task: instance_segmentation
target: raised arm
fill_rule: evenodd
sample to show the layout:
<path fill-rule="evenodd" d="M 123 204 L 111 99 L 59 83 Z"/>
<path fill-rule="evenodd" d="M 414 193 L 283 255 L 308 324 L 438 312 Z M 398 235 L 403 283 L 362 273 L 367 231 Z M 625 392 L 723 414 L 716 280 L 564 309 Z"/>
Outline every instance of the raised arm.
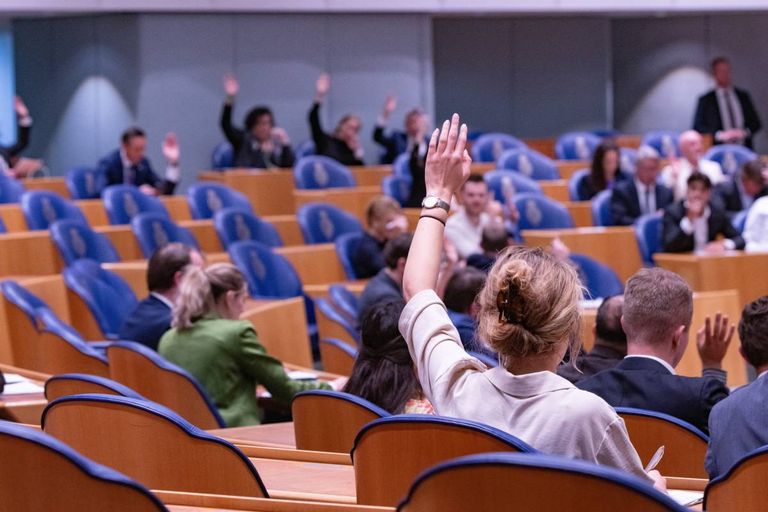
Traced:
<path fill-rule="evenodd" d="M 319 110 L 330 87 L 330 76 L 326 73 L 322 73 L 316 83 L 316 92 L 313 104 L 309 114 L 309 122 L 313 141 L 314 141 L 318 154 L 322 154 L 327 141 L 328 136 L 323 129 L 320 120 Z"/>
<path fill-rule="evenodd" d="M 451 121 L 446 120 L 441 129 L 433 132 L 430 142 L 425 167 L 425 181 L 427 196 L 437 198 L 449 204 L 454 194 L 462 185 L 469 175 L 471 159 L 466 149 L 467 131 L 466 125 L 460 125 L 459 114 L 453 114 Z M 414 236 L 404 272 L 403 290 L 405 299 L 408 300 L 420 291 L 428 289 L 436 290 L 445 224 L 448 214 L 443 208 L 423 208 Z"/>
<path fill-rule="evenodd" d="M 239 90 L 239 84 L 236 78 L 233 74 L 229 73 L 224 76 L 223 82 L 223 86 L 226 96 L 222 110 L 220 120 L 220 126 L 226 138 L 237 150 L 242 143 L 245 136 L 244 131 L 234 127 L 232 123 L 232 113 L 234 100 Z"/>

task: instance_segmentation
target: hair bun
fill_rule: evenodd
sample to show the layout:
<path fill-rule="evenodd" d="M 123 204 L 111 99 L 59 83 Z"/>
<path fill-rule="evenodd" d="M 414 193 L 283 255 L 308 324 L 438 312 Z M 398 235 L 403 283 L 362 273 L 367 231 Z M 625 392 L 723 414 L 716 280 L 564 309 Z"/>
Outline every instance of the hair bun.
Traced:
<path fill-rule="evenodd" d="M 496 299 L 496 304 L 499 314 L 499 321 L 522 326 L 528 329 L 525 323 L 527 306 L 530 301 L 528 297 L 533 270 L 524 260 L 510 260 L 505 267 L 505 275 L 502 279 Z"/>

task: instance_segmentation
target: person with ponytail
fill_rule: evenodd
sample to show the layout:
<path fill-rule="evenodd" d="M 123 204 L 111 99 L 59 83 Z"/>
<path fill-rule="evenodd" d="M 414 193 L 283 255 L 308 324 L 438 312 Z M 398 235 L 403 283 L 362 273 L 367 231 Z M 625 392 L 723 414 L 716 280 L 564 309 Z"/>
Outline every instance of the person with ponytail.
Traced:
<path fill-rule="evenodd" d="M 430 400 L 437 414 L 478 421 L 506 431 L 542 452 L 609 466 L 632 473 L 661 489 L 665 489 L 665 481 L 657 471 L 645 472 L 639 457 L 629 438 L 624 422 L 605 401 L 578 389 L 554 372 L 567 351 L 577 354 L 582 290 L 577 273 L 572 267 L 539 248 L 510 247 L 502 251 L 490 270 L 485 284 L 478 296 L 478 334 L 499 356 L 499 367 L 490 369 L 466 352 L 441 300 L 435 292 L 440 262 L 445 223 L 451 199 L 469 176 L 471 159 L 466 149 L 467 127 L 459 124 L 459 116 L 455 114 L 432 134 L 426 162 L 425 179 L 427 193 L 404 270 L 403 291 L 407 304 L 400 318 L 399 328 L 407 344 L 426 398 Z"/>
<path fill-rule="evenodd" d="M 182 278 L 170 330 L 160 340 L 158 352 L 168 360 L 188 371 L 198 380 L 215 404 L 228 427 L 258 424 L 262 421 L 256 395 L 256 386 L 263 385 L 278 402 L 288 405 L 295 394 L 308 389 L 331 389 L 331 385 L 310 381 L 294 381 L 287 376 L 280 361 L 269 355 L 259 340 L 251 322 L 238 319 L 243 311 L 248 294 L 245 278 L 239 269 L 229 263 L 218 263 L 205 268 L 191 266 L 187 267 Z"/>
<path fill-rule="evenodd" d="M 398 321 L 405 305 L 402 300 L 390 300 L 373 306 L 362 320 L 361 346 L 348 381 L 343 391 L 363 398 L 377 405 L 392 414 L 412 413 L 435 414 L 431 404 L 424 397 L 413 367 L 406 343 L 398 329 Z"/>

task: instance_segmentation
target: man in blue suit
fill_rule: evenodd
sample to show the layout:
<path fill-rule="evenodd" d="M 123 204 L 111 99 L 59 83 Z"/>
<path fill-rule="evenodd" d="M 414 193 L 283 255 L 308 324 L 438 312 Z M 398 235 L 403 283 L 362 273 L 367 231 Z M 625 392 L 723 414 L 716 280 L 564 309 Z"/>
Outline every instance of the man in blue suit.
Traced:
<path fill-rule="evenodd" d="M 189 265 L 204 266 L 203 256 L 196 250 L 179 243 L 170 243 L 157 250 L 149 260 L 147 272 L 147 284 L 150 292 L 148 297 L 141 301 L 126 319 L 119 331 L 120 339 L 138 342 L 156 351 L 161 336 L 171 327 L 173 306 L 178 293 L 178 288 L 184 269 Z"/>
<path fill-rule="evenodd" d="M 136 126 L 125 131 L 121 138 L 121 147 L 110 153 L 99 162 L 98 167 L 105 174 L 108 185 L 125 184 L 137 186 L 144 193 L 150 195 L 172 195 L 180 179 L 179 161 L 180 150 L 176 136 L 172 133 L 167 134 L 163 142 L 162 150 L 167 162 L 164 180 L 158 177 L 145 155 L 146 145 L 146 136 L 144 131 Z"/>
<path fill-rule="evenodd" d="M 388 121 L 397 104 L 396 98 L 390 94 L 386 100 L 381 115 L 376 124 L 373 134 L 373 140 L 383 148 L 384 152 L 381 158 L 381 164 L 391 164 L 400 154 L 408 152 L 412 158 L 423 159 L 426 155 L 428 143 L 427 124 L 427 118 L 422 108 L 415 108 L 406 113 L 404 131 L 396 130 L 387 133 L 386 126 Z"/>
<path fill-rule="evenodd" d="M 640 271 L 629 279 L 626 287 L 621 324 L 627 336 L 627 355 L 616 367 L 601 372 L 578 383 L 577 387 L 597 394 L 613 407 L 631 407 L 669 414 L 689 423 L 706 432 L 710 412 L 713 406 L 728 395 L 726 372 L 722 370 L 722 363 L 735 328 L 728 325 L 728 318 L 717 314 L 713 326 L 709 317 L 696 335 L 696 343 L 703 368 L 702 377 L 686 377 L 676 375 L 674 368 L 682 358 L 688 344 L 688 335 L 691 324 L 693 308 L 691 289 L 679 275 L 660 268 L 648 268 Z"/>
<path fill-rule="evenodd" d="M 634 179 L 630 179 L 618 181 L 614 186 L 610 201 L 612 217 L 616 225 L 632 225 L 642 215 L 652 214 L 664 209 L 673 202 L 673 191 L 656 181 L 660 170 L 660 157 L 657 151 L 649 146 L 641 146 L 637 152 L 636 169 Z"/>
<path fill-rule="evenodd" d="M 711 479 L 721 475 L 728 471 L 738 460 L 751 451 L 768 444 L 768 410 L 765 405 L 768 394 L 768 309 L 768 296 L 762 296 L 744 307 L 738 330 L 741 342 L 740 353 L 756 370 L 758 377 L 754 382 L 738 389 L 730 396 L 716 405 L 713 409 L 709 418 L 710 438 L 705 465 Z"/>

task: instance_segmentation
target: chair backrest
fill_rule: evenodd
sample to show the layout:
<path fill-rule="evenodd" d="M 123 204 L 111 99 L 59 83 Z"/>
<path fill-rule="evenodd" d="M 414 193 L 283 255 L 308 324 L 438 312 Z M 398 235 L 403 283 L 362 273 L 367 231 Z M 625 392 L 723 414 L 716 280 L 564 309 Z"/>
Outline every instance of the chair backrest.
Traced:
<path fill-rule="evenodd" d="M 267 492 L 256 470 L 246 456 L 230 443 L 205 432 L 166 407 L 151 401 L 113 395 L 85 394 L 61 398 L 49 404 L 43 412 L 41 426 L 45 432 L 65 442 L 86 456 L 121 471 L 150 488 L 174 491 L 260 497 L 267 497 Z"/>
<path fill-rule="evenodd" d="M 195 248 L 199 248 L 198 242 L 194 236 L 189 230 L 178 225 L 167 217 L 162 214 L 154 213 L 139 213 L 130 221 L 132 230 L 145 258 L 149 258 L 160 248 L 170 243 L 177 242 Z"/>
<path fill-rule="evenodd" d="M 740 145 L 730 144 L 714 145 L 704 154 L 703 159 L 710 160 L 717 162 L 721 167 L 723 171 L 726 175 L 732 175 L 738 171 L 745 163 L 755 160 L 759 158 L 758 154 L 748 148 Z"/>
<path fill-rule="evenodd" d="M 111 379 L 94 375 L 78 373 L 65 373 L 52 376 L 45 383 L 45 396 L 49 403 L 61 397 L 90 393 L 107 394 L 122 396 L 139 399 L 143 399 L 143 397 L 128 387 Z"/>
<path fill-rule="evenodd" d="M 497 159 L 497 168 L 515 171 L 535 180 L 551 180 L 560 178 L 559 172 L 553 160 L 538 152 L 526 147 L 507 150 Z"/>
<path fill-rule="evenodd" d="M 336 252 L 346 276 L 348 280 L 353 280 L 357 279 L 353 263 L 353 258 L 357 250 L 359 243 L 363 236 L 362 232 L 351 232 L 340 235 L 335 240 Z"/>
<path fill-rule="evenodd" d="M 411 156 L 409 152 L 404 152 L 397 156 L 392 164 L 393 168 L 393 174 L 397 176 L 412 177 L 410 166 L 410 160 Z"/>
<path fill-rule="evenodd" d="M 586 288 L 590 298 L 594 298 L 607 297 L 623 293 L 623 284 L 615 272 L 609 267 L 585 255 L 572 253 L 570 258 L 579 268 L 583 283 Z"/>
<path fill-rule="evenodd" d="M 746 455 L 732 466 L 726 473 L 712 480 L 705 489 L 703 508 L 709 512 L 728 512 L 736 510 L 740 512 L 764 512 L 768 497 L 768 488 L 765 484 L 765 476 L 768 469 L 768 446 L 764 446 L 754 450 Z"/>
<path fill-rule="evenodd" d="M 13 203 L 19 202 L 21 197 L 25 190 L 22 184 L 13 178 L 0 173 L 0 204 Z"/>
<path fill-rule="evenodd" d="M 542 193 L 541 186 L 536 181 L 521 173 L 508 170 L 495 170 L 487 172 L 483 175 L 484 179 L 487 184 L 489 189 L 494 195 L 495 200 L 504 203 L 517 193 Z"/>
<path fill-rule="evenodd" d="M 641 145 L 647 145 L 653 147 L 661 156 L 663 158 L 667 159 L 676 157 L 680 155 L 679 144 L 679 133 L 675 131 L 663 130 L 658 130 L 656 131 L 647 132 L 642 139 Z"/>
<path fill-rule="evenodd" d="M 626 173 L 630 174 L 634 174 L 635 172 L 637 156 L 637 149 L 633 148 L 624 147 L 620 147 L 620 159 L 619 166 L 620 170 Z"/>
<path fill-rule="evenodd" d="M 297 218 L 306 244 L 332 243 L 341 235 L 347 233 L 363 233 L 363 226 L 357 218 L 335 206 L 324 203 L 308 203 L 299 208 Z"/>
<path fill-rule="evenodd" d="M 222 208 L 214 214 L 214 226 L 222 246 L 226 250 L 232 243 L 250 240 L 259 242 L 270 247 L 278 247 L 283 246 L 283 242 L 276 228 L 270 223 L 259 218 L 250 211 L 234 208 Z"/>
<path fill-rule="evenodd" d="M 350 319 L 358 319 L 359 303 L 358 297 L 343 285 L 337 284 L 330 285 L 328 291 L 330 300 L 339 311 Z"/>
<path fill-rule="evenodd" d="M 393 198 L 402 206 L 404 206 L 409 198 L 412 185 L 412 178 L 408 176 L 396 175 L 392 175 L 390 176 L 386 176 L 382 181 L 382 192 L 386 195 Z"/>
<path fill-rule="evenodd" d="M 234 167 L 234 151 L 232 145 L 228 142 L 224 141 L 217 144 L 213 149 L 211 155 L 211 165 L 214 170 L 222 170 Z"/>
<path fill-rule="evenodd" d="M 0 233 L 6 233 L 7 231 L 7 229 L 1 217 L 0 219 Z"/>
<path fill-rule="evenodd" d="M 555 146 L 555 153 L 558 159 L 565 160 L 590 160 L 597 146 L 602 142 L 602 138 L 590 132 L 570 132 L 562 135 L 557 139 Z"/>
<path fill-rule="evenodd" d="M 539 512 L 584 512 L 598 510 L 620 510 L 624 512 L 682 512 L 687 510 L 668 496 L 657 491 L 646 482 L 630 474 L 608 467 L 562 457 L 516 453 L 495 453 L 466 456 L 440 464 L 421 474 L 412 485 L 407 496 L 397 509 L 401 512 L 416 512 L 438 510 L 442 512 L 455 512 L 469 510 L 477 512 L 495 512 L 509 506 L 510 500 L 514 500 L 514 510 L 535 510 Z"/>
<path fill-rule="evenodd" d="M 321 337 L 338 337 L 345 341 L 355 342 L 356 346 L 360 344 L 360 333 L 355 323 L 349 318 L 336 309 L 329 301 L 322 297 L 316 297 L 313 301 L 318 313 L 318 326 Z M 340 327 L 342 333 L 337 332 Z M 332 327 L 329 333 L 328 327 Z M 327 326 L 326 322 L 330 322 Z"/>
<path fill-rule="evenodd" d="M 521 140 L 513 136 L 502 133 L 487 133 L 478 137 L 474 142 L 471 149 L 472 158 L 474 162 L 493 162 L 497 161 L 504 151 L 516 148 L 525 148 L 526 146 Z"/>
<path fill-rule="evenodd" d="M 355 360 L 358 352 L 357 348 L 337 339 L 327 338 L 319 340 L 319 347 L 320 357 L 324 371 L 340 375 L 347 376 L 351 375 Z"/>
<path fill-rule="evenodd" d="M 491 452 L 534 452 L 533 448 L 512 435 L 484 424 L 466 420 L 425 415 L 398 415 L 375 420 L 363 427 L 356 437 L 352 451 L 358 504 L 385 506 L 396 506 L 408 490 L 411 484 L 419 474 L 435 465 L 461 456 Z"/>
<path fill-rule="evenodd" d="M 47 230 L 52 223 L 58 220 L 69 219 L 81 222 L 87 224 L 86 219 L 78 207 L 55 192 L 46 190 L 30 190 L 22 194 L 21 199 L 21 207 L 30 230 Z"/>
<path fill-rule="evenodd" d="M 87 458 L 57 439 L 37 429 L 5 421 L 0 421 L 0 451 L 3 455 L 3 462 L 0 466 L 0 510 L 15 511 L 34 511 L 55 510 L 61 512 L 77 512 L 85 510 L 118 510 L 126 512 L 155 512 L 167 510 L 161 502 L 144 487 L 115 470 L 101 465 Z"/>
<path fill-rule="evenodd" d="M 581 201 L 588 200 L 591 198 L 585 198 L 581 196 L 579 188 L 582 182 L 587 179 L 591 171 L 588 167 L 584 169 L 580 169 L 574 172 L 568 180 L 568 185 L 569 197 L 571 201 Z"/>
<path fill-rule="evenodd" d="M 320 390 L 299 392 L 293 399 L 292 408 L 297 449 L 305 450 L 349 453 L 353 447 L 355 438 L 360 430 L 369 422 L 390 415 L 385 410 L 359 397 L 343 392 Z"/>
<path fill-rule="evenodd" d="M 128 284 L 118 275 L 103 269 L 97 262 L 87 259 L 78 259 L 65 268 L 62 273 L 68 289 L 79 296 L 88 307 L 102 332 L 107 339 L 117 339 L 117 334 L 125 319 L 133 310 L 138 302 L 134 293 Z"/>
<path fill-rule="evenodd" d="M 294 177 L 296 188 L 301 189 L 326 189 L 324 188 L 352 187 L 356 186 L 356 182 L 350 170 L 345 166 L 335 160 L 325 156 L 314 155 L 299 158 L 294 167 Z"/>
<path fill-rule="evenodd" d="M 731 219 L 731 224 L 741 233 L 743 233 L 745 227 L 747 216 L 750 210 L 742 210 L 734 215 Z"/>
<path fill-rule="evenodd" d="M 635 232 L 639 248 L 643 262 L 647 265 L 654 266 L 653 255 L 661 249 L 662 245 L 662 216 L 658 214 L 648 214 L 638 218 L 635 224 Z"/>
<path fill-rule="evenodd" d="M 593 225 L 606 227 L 614 225 L 611 209 L 612 190 L 607 189 L 602 191 L 601 191 L 592 198 L 591 204 Z"/>
<path fill-rule="evenodd" d="M 240 192 L 235 190 L 228 186 L 217 183 L 198 182 L 190 186 L 187 192 L 187 198 L 191 214 L 194 219 L 209 219 L 213 218 L 216 212 L 224 208 L 234 208 L 253 213 L 253 209 L 247 197 Z"/>
<path fill-rule="evenodd" d="M 554 200 L 540 194 L 520 193 L 515 196 L 514 202 L 520 214 L 520 219 L 518 224 L 519 230 L 532 229 L 546 229 L 569 228 L 574 227 L 574 223 L 572 218 L 565 206 Z"/>
<path fill-rule="evenodd" d="M 316 151 L 314 143 L 312 139 L 301 142 L 296 148 L 295 154 L 296 158 L 301 158 L 312 155 L 315 155 Z"/>
<path fill-rule="evenodd" d="M 105 235 L 96 232 L 87 225 L 75 220 L 67 219 L 54 222 L 50 226 L 50 236 L 60 253 L 67 266 L 77 259 L 88 258 L 101 263 L 115 262 L 120 261 L 120 257 L 111 242 Z"/>
<path fill-rule="evenodd" d="M 665 454 L 657 468 L 663 475 L 673 475 L 677 477 L 700 478 L 708 478 L 704 465 L 709 437 L 692 425 L 675 417 L 662 413 L 632 408 L 617 407 L 616 412 L 623 418 L 631 441 L 642 461 L 647 462 L 661 445 L 665 446 Z"/>
<path fill-rule="evenodd" d="M 70 327 L 65 325 L 42 300 L 14 281 L 7 280 L 0 283 L 0 289 L 5 299 L 23 314 L 14 314 L 10 310 L 6 319 L 9 331 L 14 365 L 40 372 L 52 374 L 68 372 L 80 372 L 103 376 L 107 376 L 109 372 L 106 358 L 91 347 Z"/>
<path fill-rule="evenodd" d="M 106 186 L 106 177 L 103 170 L 97 168 L 83 167 L 76 167 L 68 171 L 65 177 L 66 185 L 73 200 L 96 199 L 101 197 L 101 192 Z"/>
<path fill-rule="evenodd" d="M 301 280 L 290 262 L 283 256 L 272 251 L 270 247 L 255 241 L 241 241 L 230 244 L 228 251 L 233 264 L 237 266 L 245 275 L 247 280 L 250 294 L 256 298 L 287 298 L 301 296 L 303 292 Z"/>
<path fill-rule="evenodd" d="M 226 426 L 217 409 L 196 379 L 185 370 L 171 363 L 152 350 L 138 343 L 121 341 L 109 345 L 106 350 L 110 366 L 110 378 L 130 388 L 144 397 L 167 407 L 174 411 L 199 428 L 206 429 L 222 428 Z"/>
<path fill-rule="evenodd" d="M 128 185 L 112 185 L 105 188 L 102 192 L 102 196 L 105 208 L 110 224 L 115 225 L 129 224 L 136 215 L 143 213 L 155 213 L 170 219 L 167 209 L 159 199 L 147 195 L 141 192 L 136 186 Z"/>

